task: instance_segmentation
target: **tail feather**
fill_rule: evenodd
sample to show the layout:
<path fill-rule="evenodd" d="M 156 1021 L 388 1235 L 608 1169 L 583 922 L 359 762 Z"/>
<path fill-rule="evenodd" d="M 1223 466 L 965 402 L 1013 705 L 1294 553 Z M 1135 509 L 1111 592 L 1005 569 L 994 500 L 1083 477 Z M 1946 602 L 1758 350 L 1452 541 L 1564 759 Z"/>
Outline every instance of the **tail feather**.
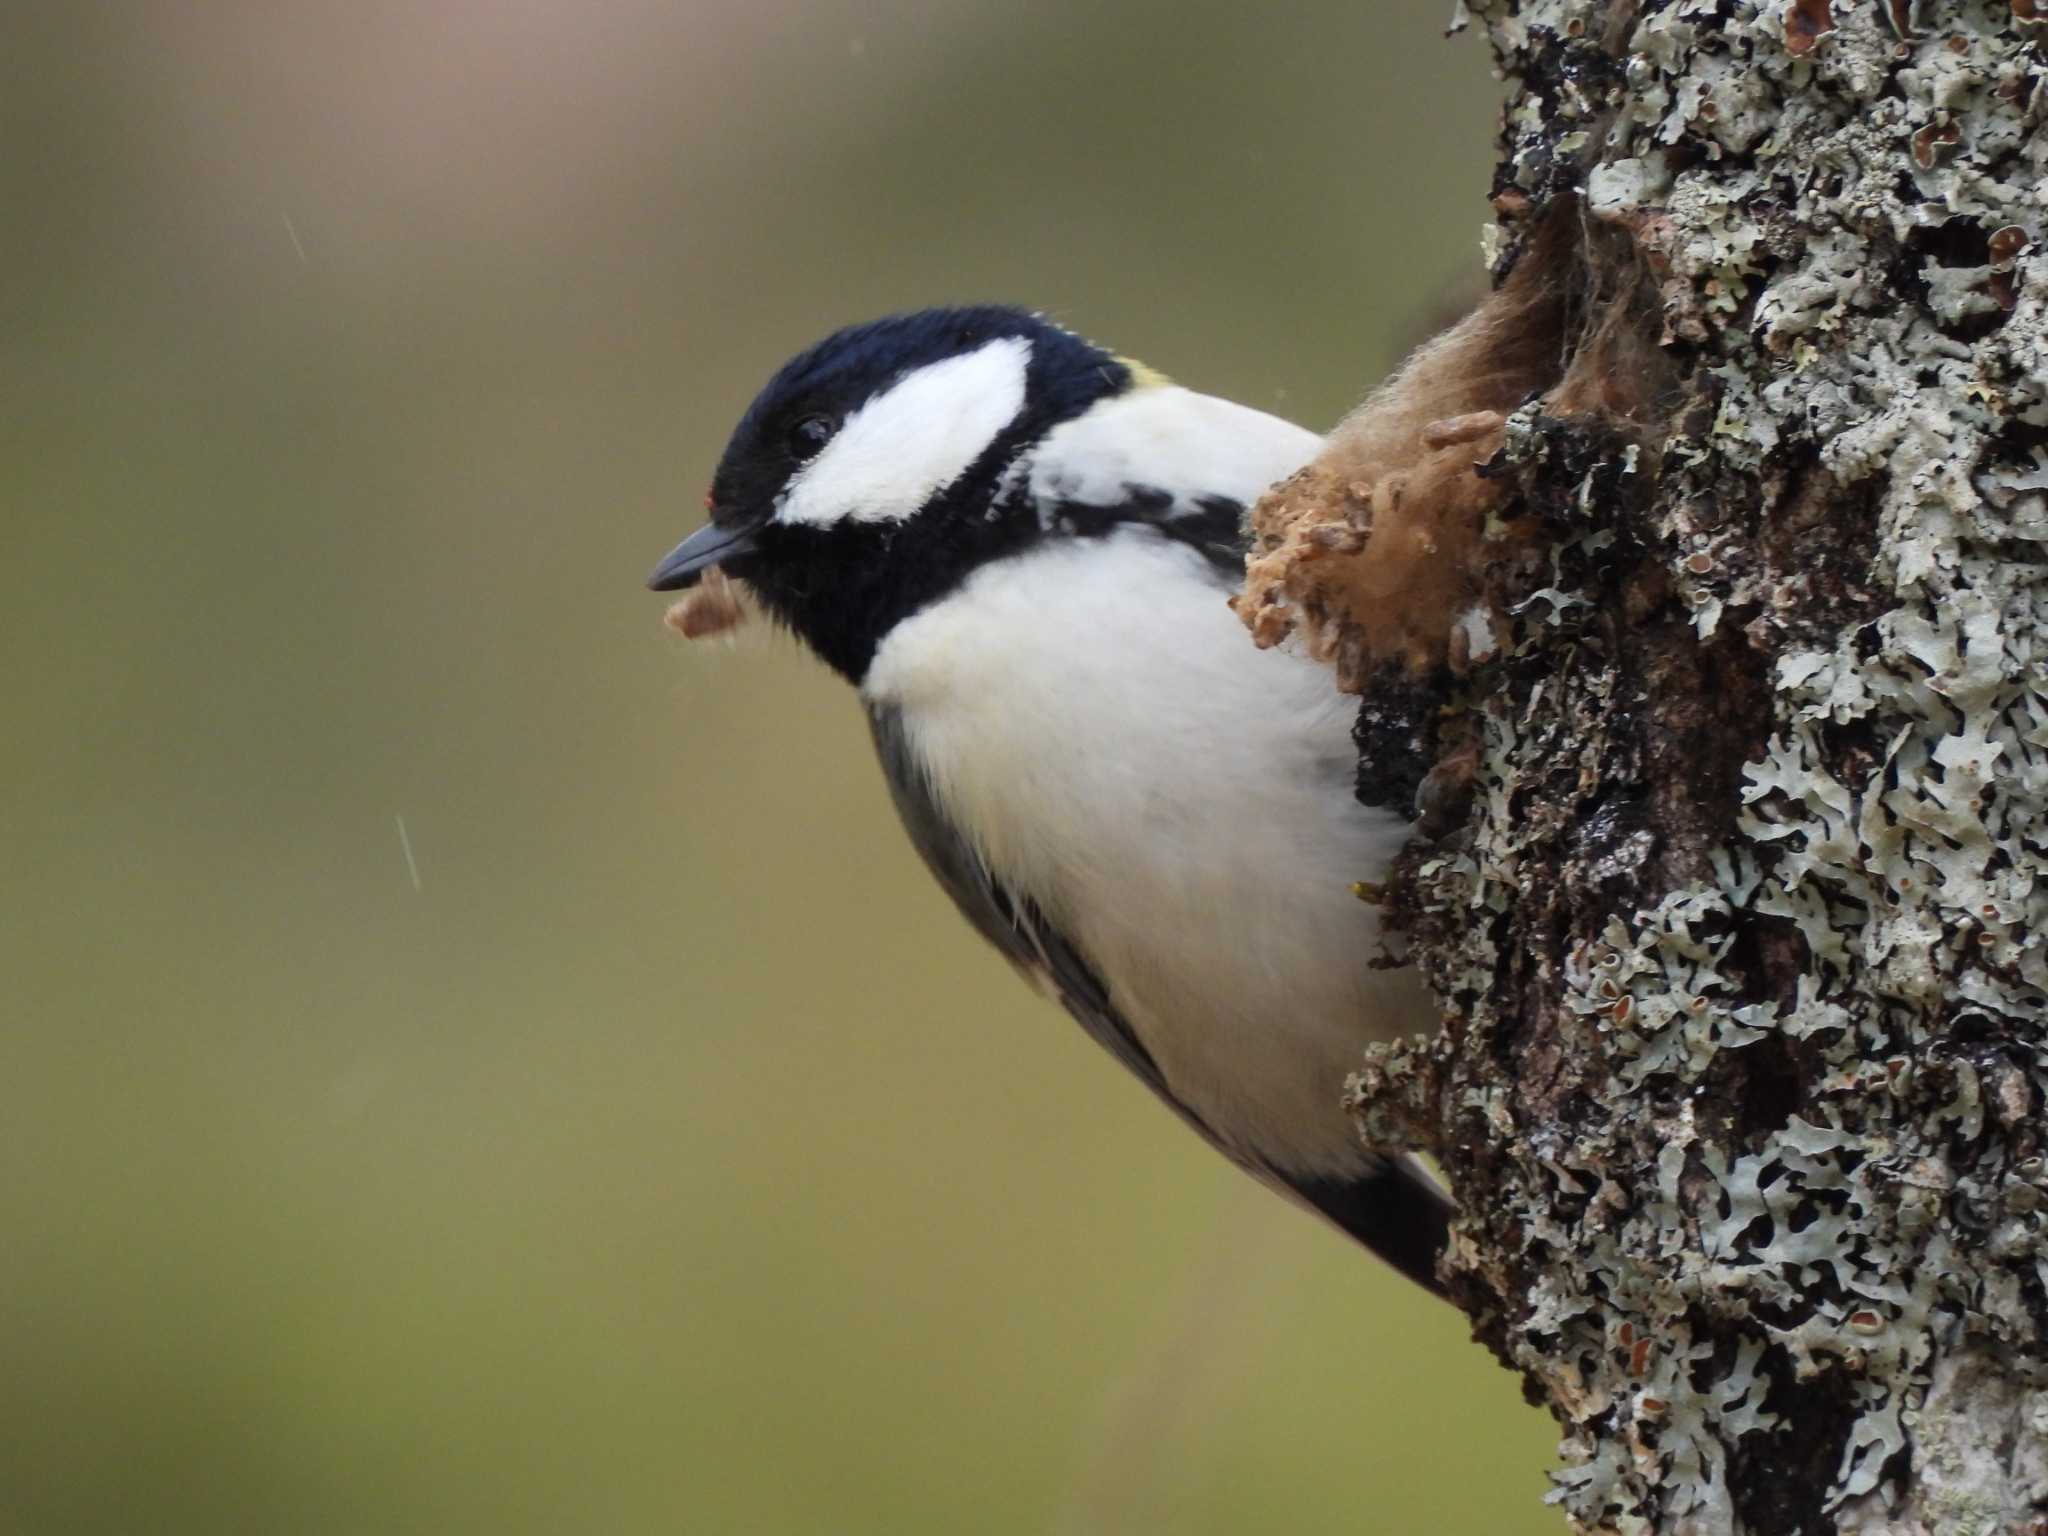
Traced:
<path fill-rule="evenodd" d="M 1288 1180 L 1299 1197 L 1404 1275 L 1440 1297 L 1446 1293 L 1437 1276 L 1437 1261 L 1444 1251 L 1455 1206 L 1447 1192 L 1417 1163 L 1405 1157 L 1381 1163 L 1354 1180 Z"/>

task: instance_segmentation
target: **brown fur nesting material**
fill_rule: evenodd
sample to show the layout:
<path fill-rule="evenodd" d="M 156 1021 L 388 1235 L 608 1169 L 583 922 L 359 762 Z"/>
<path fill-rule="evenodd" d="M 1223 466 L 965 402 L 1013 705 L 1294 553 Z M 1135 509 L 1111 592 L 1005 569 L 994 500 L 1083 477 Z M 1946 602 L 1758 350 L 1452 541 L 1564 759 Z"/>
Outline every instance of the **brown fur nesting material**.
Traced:
<path fill-rule="evenodd" d="M 1266 493 L 1251 513 L 1254 541 L 1244 591 L 1232 604 L 1262 647 L 1296 635 L 1309 655 L 1332 664 L 1345 691 L 1358 692 L 1381 666 L 1393 661 L 1417 675 L 1450 661 L 1457 626 L 1498 605 L 1486 575 L 1529 536 L 1513 516 L 1513 477 L 1480 472 L 1502 447 L 1508 416 L 1533 399 L 1547 412 L 1633 422 L 1649 409 L 1659 378 L 1653 305 L 1645 314 L 1640 258 L 1624 232 L 1588 226 L 1577 202 L 1566 198 L 1524 231 L 1524 247 L 1505 281 L 1467 316 L 1421 347 L 1330 436 L 1316 460 Z"/>
<path fill-rule="evenodd" d="M 731 631 L 743 623 L 747 613 L 740 587 L 716 565 L 706 569 L 699 581 L 665 611 L 663 623 L 687 639 L 694 640 Z"/>
<path fill-rule="evenodd" d="M 1501 487 L 1472 473 L 1473 456 L 1467 444 L 1465 453 L 1445 450 L 1373 480 L 1353 478 L 1331 452 L 1269 491 L 1254 510 L 1255 549 L 1248 566 L 1245 594 L 1233 602 L 1262 647 L 1297 633 L 1310 657 L 1335 665 L 1342 689 L 1360 690 L 1378 663 L 1393 658 L 1419 674 L 1443 657 L 1453 615 L 1471 605 L 1473 555 L 1488 513 L 1503 499 Z"/>

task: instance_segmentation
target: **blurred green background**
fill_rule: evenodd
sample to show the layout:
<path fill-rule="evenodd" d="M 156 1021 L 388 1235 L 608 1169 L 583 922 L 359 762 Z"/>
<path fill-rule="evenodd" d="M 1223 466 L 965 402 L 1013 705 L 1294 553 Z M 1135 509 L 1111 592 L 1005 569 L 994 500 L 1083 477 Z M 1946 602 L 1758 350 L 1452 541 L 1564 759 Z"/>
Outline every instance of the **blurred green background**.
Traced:
<path fill-rule="evenodd" d="M 641 576 L 692 525 L 722 434 L 774 363 L 835 324 L 893 308 L 978 297 L 1028 301 L 1196 386 L 1327 425 L 1475 268 L 1496 90 L 1477 40 L 1442 41 L 1449 1 L 1275 7 L 816 1 L 16 6 L 0 71 L 1 640 L 9 684 L 0 803 L 0 1526 L 11 1532 L 1542 1532 L 1551 1429 L 1444 1310 L 1224 1167 L 980 946 L 927 880 L 894 824 L 850 694 L 785 643 L 678 643 Z"/>

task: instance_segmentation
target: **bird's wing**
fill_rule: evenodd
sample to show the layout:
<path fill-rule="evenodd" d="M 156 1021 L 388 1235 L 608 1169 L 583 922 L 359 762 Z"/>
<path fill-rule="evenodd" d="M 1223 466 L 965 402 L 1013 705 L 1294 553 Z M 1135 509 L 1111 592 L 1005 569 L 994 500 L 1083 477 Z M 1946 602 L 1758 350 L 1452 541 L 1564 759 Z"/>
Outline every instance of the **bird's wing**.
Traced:
<path fill-rule="evenodd" d="M 1246 504 L 1214 495 L 1188 502 L 1154 486 L 1127 486 L 1113 502 L 1093 503 L 1071 499 L 1039 504 L 1049 530 L 1075 537 L 1100 537 L 1123 525 L 1143 525 L 1200 553 L 1221 585 L 1233 587 L 1243 582 L 1249 539 L 1244 527 Z"/>
<path fill-rule="evenodd" d="M 1027 485 L 1047 531 L 1095 537 L 1122 525 L 1141 524 L 1200 552 L 1223 583 L 1241 583 L 1246 549 L 1245 511 L 1271 484 L 1301 468 L 1321 447 L 1317 435 L 1266 413 L 1172 385 L 1150 385 L 1110 398 L 1054 429 L 1030 456 Z"/>
<path fill-rule="evenodd" d="M 1111 1003 L 1105 987 L 1073 945 L 1025 898 L 1016 898 L 991 876 L 978 855 L 933 803 L 924 771 L 909 745 L 897 711 L 887 706 L 868 706 L 869 722 L 894 803 L 914 846 L 948 895 L 981 935 L 1018 968 L 1035 987 L 1057 998 L 1097 1041 L 1211 1142 L 1215 1134 L 1186 1106 L 1173 1097 L 1150 1054 Z"/>
<path fill-rule="evenodd" d="M 1036 988 L 1056 998 L 1084 1030 L 1210 1144 L 1255 1177 L 1326 1217 L 1400 1272 L 1440 1295 L 1434 1262 L 1444 1247 L 1453 1206 L 1442 1188 L 1410 1159 L 1373 1158 L 1363 1173 L 1346 1178 L 1310 1179 L 1281 1172 L 1222 1140 L 1194 1109 L 1176 1096 L 1155 1061 L 1110 998 L 1104 984 L 1079 949 L 1028 900 L 1007 890 L 934 803 L 924 770 L 910 747 L 897 710 L 870 704 L 867 716 L 894 803 L 914 846 L 960 911 Z"/>

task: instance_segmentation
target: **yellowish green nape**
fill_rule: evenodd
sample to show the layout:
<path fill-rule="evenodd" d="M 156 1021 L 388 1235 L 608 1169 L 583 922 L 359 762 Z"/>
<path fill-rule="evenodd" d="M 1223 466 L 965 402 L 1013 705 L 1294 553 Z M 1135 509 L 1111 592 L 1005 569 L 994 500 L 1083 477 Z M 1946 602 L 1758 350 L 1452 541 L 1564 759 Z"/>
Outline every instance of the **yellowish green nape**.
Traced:
<path fill-rule="evenodd" d="M 1170 385 L 1174 382 L 1169 376 L 1148 364 L 1124 354 L 1111 352 L 1112 359 L 1126 368 L 1129 375 L 1127 393 Z M 1037 318 L 1084 342 L 1089 340 L 1079 332 L 1062 325 L 1050 315 L 1039 311 Z M 1088 342 L 1104 351 L 1110 351 L 1098 343 Z"/>
<path fill-rule="evenodd" d="M 1169 376 L 1145 363 L 1121 354 L 1116 354 L 1116 361 L 1126 367 L 1130 375 L 1130 387 L 1132 391 L 1168 386 L 1173 382 Z"/>

